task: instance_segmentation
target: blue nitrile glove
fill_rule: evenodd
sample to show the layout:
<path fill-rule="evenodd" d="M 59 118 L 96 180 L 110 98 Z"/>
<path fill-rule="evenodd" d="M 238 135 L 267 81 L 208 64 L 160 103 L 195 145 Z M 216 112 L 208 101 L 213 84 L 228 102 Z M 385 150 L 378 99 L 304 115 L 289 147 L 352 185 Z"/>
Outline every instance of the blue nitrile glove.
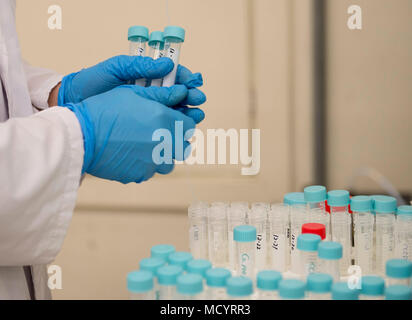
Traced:
<path fill-rule="evenodd" d="M 172 152 L 169 163 L 157 164 L 152 159 L 153 148 L 161 142 L 152 140 L 153 133 L 158 129 L 168 129 L 172 140 L 165 143 L 175 149 L 176 138 L 179 144 L 183 144 L 183 150 L 188 150 L 189 142 L 183 140 L 184 134 L 187 130 L 195 128 L 195 121 L 190 117 L 170 107 L 181 104 L 187 97 L 188 89 L 183 85 L 177 85 L 167 88 L 151 87 L 147 88 L 133 85 L 124 85 L 99 95 L 94 96 L 75 104 L 71 103 L 64 105 L 74 112 L 78 119 L 82 129 L 84 140 L 84 161 L 82 171 L 101 178 L 118 181 L 124 183 L 145 181 L 151 178 L 155 173 L 166 174 L 172 171 L 174 166 L 172 159 L 183 160 L 189 155 Z M 175 130 L 176 120 L 183 126 L 183 135 L 179 135 Z"/>
<path fill-rule="evenodd" d="M 170 58 L 165 57 L 154 60 L 149 57 L 121 55 L 110 58 L 92 67 L 84 69 L 79 72 L 70 74 L 64 77 L 62 81 L 58 96 L 58 105 L 62 106 L 66 103 L 76 103 L 95 95 L 103 93 L 121 85 L 129 83 L 129 81 L 141 78 L 152 79 L 162 78 L 172 70 L 174 65 Z M 196 88 L 204 84 L 200 73 L 193 74 L 186 68 L 179 65 L 176 80 L 176 84 L 183 84 L 190 90 L 182 104 L 195 106 L 203 104 L 206 100 L 205 94 Z"/>

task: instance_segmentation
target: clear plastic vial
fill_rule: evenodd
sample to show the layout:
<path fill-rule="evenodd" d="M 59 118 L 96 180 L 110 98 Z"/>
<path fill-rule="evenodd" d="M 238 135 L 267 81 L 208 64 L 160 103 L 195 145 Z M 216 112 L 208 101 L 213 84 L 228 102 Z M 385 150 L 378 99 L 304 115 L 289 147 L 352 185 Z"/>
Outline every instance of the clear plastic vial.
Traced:
<path fill-rule="evenodd" d="M 258 292 L 258 300 L 278 300 L 279 296 L 278 293 L 279 283 L 282 279 L 282 275 L 280 272 L 272 270 L 264 270 L 257 273 L 256 285 Z"/>
<path fill-rule="evenodd" d="M 291 228 L 290 251 L 290 267 L 291 271 L 295 274 L 300 274 L 300 263 L 299 252 L 297 249 L 297 240 L 301 232 L 303 224 L 307 223 L 306 206 L 302 205 L 290 205 L 290 222 Z"/>
<path fill-rule="evenodd" d="M 174 246 L 173 245 L 165 244 L 159 244 L 161 245 L 156 245 L 151 248 L 151 257 L 154 258 L 158 258 L 163 259 L 166 263 L 168 260 L 168 258 L 170 254 L 176 251 Z"/>
<path fill-rule="evenodd" d="M 252 203 L 249 218 L 249 224 L 255 226 L 257 234 L 256 239 L 256 260 L 255 267 L 257 271 L 262 270 L 266 268 L 267 260 L 267 221 L 268 213 L 270 205 L 266 203 Z"/>
<path fill-rule="evenodd" d="M 214 267 L 225 267 L 227 263 L 228 259 L 228 245 L 227 218 L 227 204 L 222 202 L 214 202 L 208 209 L 208 237 L 209 259 Z"/>
<path fill-rule="evenodd" d="M 401 259 L 412 260 L 412 206 L 399 206 L 397 210 L 396 222 L 395 229 L 395 257 Z"/>
<path fill-rule="evenodd" d="M 195 259 L 208 259 L 208 229 L 207 216 L 208 204 L 205 202 L 197 202 L 190 205 L 188 209 L 189 225 L 189 245 L 191 253 Z"/>
<path fill-rule="evenodd" d="M 176 300 L 199 300 L 203 298 L 202 294 L 203 290 L 203 279 L 201 275 L 195 274 L 191 274 L 187 273 L 189 274 L 184 274 L 180 275 L 177 279 L 177 289 Z"/>
<path fill-rule="evenodd" d="M 164 56 L 164 45 L 163 32 L 159 31 L 154 31 L 150 33 L 148 44 L 149 46 L 149 56 L 155 60 Z M 151 79 L 153 80 L 148 79 L 146 85 L 149 86 L 153 86 L 160 87 L 162 84 L 162 80 L 161 78 L 159 79 Z"/>
<path fill-rule="evenodd" d="M 207 288 L 206 293 L 206 300 L 222 300 L 226 299 L 226 283 L 228 279 L 232 276 L 230 270 L 223 268 L 214 268 L 206 270 L 206 279 Z"/>
<path fill-rule="evenodd" d="M 235 202 L 231 203 L 230 207 L 227 213 L 228 225 L 228 248 L 229 268 L 232 272 L 235 271 L 236 265 L 236 252 L 235 243 L 233 237 L 233 230 L 236 226 L 243 225 L 247 224 L 247 214 L 249 207 L 247 202 Z"/>
<path fill-rule="evenodd" d="M 270 228 L 269 237 L 269 247 L 268 245 L 269 255 L 270 267 L 281 272 L 286 272 L 288 267 L 289 240 L 288 236 L 289 228 L 289 206 L 284 204 L 273 204 L 268 214 Z"/>
<path fill-rule="evenodd" d="M 253 277 L 255 273 L 255 243 L 257 235 L 256 227 L 249 225 L 242 225 L 234 227 L 233 238 L 235 243 L 236 251 L 236 272 L 235 272 L 237 276 L 244 276 Z"/>
<path fill-rule="evenodd" d="M 340 281 L 340 260 L 343 255 L 343 250 L 342 245 L 338 242 L 324 241 L 319 244 L 318 249 L 319 266 L 318 269 L 320 272 L 330 274 L 334 282 Z"/>
<path fill-rule="evenodd" d="M 145 56 L 146 48 L 146 44 L 149 39 L 149 31 L 146 27 L 142 26 L 132 26 L 128 29 L 129 51 L 129 55 L 134 56 Z M 136 80 L 135 83 L 137 85 L 146 86 L 146 79 L 142 78 Z"/>
<path fill-rule="evenodd" d="M 234 277 L 232 277 L 228 279 L 227 278 L 226 286 L 226 290 L 227 298 L 231 300 L 248 300 L 250 299 L 252 294 L 253 294 L 253 284 L 252 280 L 248 277 L 238 276 Z"/>
<path fill-rule="evenodd" d="M 321 241 L 321 237 L 319 235 L 311 234 L 302 234 L 298 237 L 297 246 L 299 251 L 300 261 L 300 271 L 299 273 L 302 279 L 306 279 L 306 278 L 310 273 L 314 273 L 317 269 L 318 259 L 317 254 L 318 246 Z"/>
<path fill-rule="evenodd" d="M 411 286 L 412 284 L 411 280 L 412 274 L 412 262 L 407 260 L 401 259 L 391 259 L 386 262 L 386 271 L 387 285 L 404 285 Z"/>
<path fill-rule="evenodd" d="M 375 248 L 376 252 L 376 273 L 380 275 L 384 275 L 386 261 L 393 258 L 395 245 L 394 241 L 395 219 L 395 213 L 397 209 L 397 202 L 396 198 L 385 196 L 374 196 L 374 209 L 376 216 L 376 244 Z"/>
<path fill-rule="evenodd" d="M 169 260 L 168 261 L 170 265 L 177 265 L 183 268 L 184 271 L 185 269 L 186 271 L 188 262 L 192 260 L 193 258 L 194 257 L 190 254 L 192 253 L 181 251 L 177 251 L 173 253 L 172 252 L 169 256 Z"/>
<path fill-rule="evenodd" d="M 183 273 L 183 269 L 179 266 L 175 265 L 169 265 L 161 267 L 157 270 L 157 275 L 159 290 L 159 295 L 158 300 L 173 300 L 176 296 L 176 290 L 177 278 Z"/>
<path fill-rule="evenodd" d="M 331 230 L 332 240 L 341 244 L 343 248 L 343 255 L 340 261 L 340 274 L 343 276 L 348 274 L 348 269 L 351 264 L 352 235 L 352 222 L 348 207 L 350 200 L 349 192 L 345 190 L 334 190 L 329 192 L 328 193 L 328 204 L 331 209 Z"/>
<path fill-rule="evenodd" d="M 372 208 L 372 201 L 371 197 L 365 196 L 356 196 L 351 198 L 351 205 L 354 227 L 354 246 L 355 264 L 361 267 L 362 274 L 367 275 L 373 273 L 373 238 L 374 220 L 374 216 L 371 212 Z"/>
<path fill-rule="evenodd" d="M 158 300 L 159 294 L 159 289 L 156 274 L 157 276 L 157 271 L 160 267 L 164 266 L 166 262 L 162 259 L 160 258 L 156 258 L 150 257 L 152 258 L 145 258 L 140 261 L 139 266 L 140 270 L 151 271 L 154 276 L 153 280 L 154 286 L 155 299 Z"/>
<path fill-rule="evenodd" d="M 361 279 L 361 288 L 359 296 L 359 300 L 384 300 L 385 284 L 385 282 L 383 278 L 379 276 L 374 276 L 368 275 L 370 276 L 363 276 Z"/>
<path fill-rule="evenodd" d="M 308 214 L 307 222 L 314 223 L 319 223 L 325 225 L 326 232 L 326 236 L 325 238 L 327 241 L 331 239 L 330 214 L 326 210 L 325 202 L 327 198 L 326 187 L 322 186 L 315 185 L 304 188 L 304 196 L 308 210 L 307 214 Z"/>
<path fill-rule="evenodd" d="M 167 26 L 163 32 L 165 56 L 171 59 L 174 63 L 174 67 L 172 71 L 167 75 L 163 78 L 162 87 L 169 87 L 175 84 L 176 75 L 179 62 L 181 46 L 185 39 L 185 31 L 183 28 L 176 26 Z"/>
<path fill-rule="evenodd" d="M 331 275 L 326 273 L 312 273 L 308 275 L 306 280 L 307 300 L 331 300 L 331 290 L 333 279 Z"/>
<path fill-rule="evenodd" d="M 306 287 L 305 282 L 302 281 L 297 279 L 284 279 L 279 282 L 279 296 L 281 300 L 301 300 L 305 299 L 305 289 Z"/>
<path fill-rule="evenodd" d="M 412 298 L 412 288 L 409 287 L 405 285 L 391 285 L 386 288 L 385 293 L 385 300 L 411 300 Z"/>
<path fill-rule="evenodd" d="M 155 298 L 153 287 L 154 289 L 153 273 L 149 271 L 144 270 L 135 271 L 131 272 L 127 275 L 127 286 L 129 293 L 130 300 L 154 300 Z"/>
<path fill-rule="evenodd" d="M 359 298 L 359 290 L 355 288 L 351 288 L 349 287 L 347 282 L 337 282 L 332 285 L 332 300 L 358 300 Z"/>

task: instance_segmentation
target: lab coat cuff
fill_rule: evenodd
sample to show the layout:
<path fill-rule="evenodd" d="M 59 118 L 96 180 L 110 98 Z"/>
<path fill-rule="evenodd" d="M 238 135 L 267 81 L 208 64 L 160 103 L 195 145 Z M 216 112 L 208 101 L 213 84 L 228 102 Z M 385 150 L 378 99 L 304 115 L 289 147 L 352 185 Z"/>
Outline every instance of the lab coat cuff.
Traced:
<path fill-rule="evenodd" d="M 39 87 L 35 92 L 31 92 L 31 97 L 32 103 L 36 108 L 41 109 L 46 109 L 49 107 L 48 102 L 49 97 L 50 93 L 55 86 L 60 82 L 62 81 L 63 76 L 58 74 L 55 74 L 49 77 L 48 78 L 48 79 L 41 83 Z"/>

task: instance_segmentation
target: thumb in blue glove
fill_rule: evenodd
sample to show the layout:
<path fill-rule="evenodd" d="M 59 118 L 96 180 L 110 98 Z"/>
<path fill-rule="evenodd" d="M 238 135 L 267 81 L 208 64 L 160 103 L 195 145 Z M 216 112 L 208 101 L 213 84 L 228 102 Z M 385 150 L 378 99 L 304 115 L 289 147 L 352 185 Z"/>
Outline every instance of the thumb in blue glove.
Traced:
<path fill-rule="evenodd" d="M 128 86 L 121 86 L 102 94 L 94 96 L 76 104 L 71 103 L 64 105 L 74 112 L 79 121 L 83 133 L 85 150 L 82 173 L 88 173 L 101 178 L 118 181 L 124 183 L 145 181 L 151 178 L 155 173 L 166 174 L 172 171 L 174 166 L 173 162 L 157 164 L 153 159 L 153 150 L 159 142 L 153 140 L 153 133 L 159 129 L 165 129 L 169 131 L 172 137 L 170 147 L 175 150 L 176 138 L 175 125 L 178 120 L 183 126 L 183 132 L 194 129 L 195 121 L 188 116 L 169 107 L 178 104 L 186 99 L 188 90 L 184 85 L 177 85 L 167 88 L 145 88 L 132 85 Z M 190 144 L 178 136 L 177 143 L 182 144 L 186 150 Z M 181 160 L 176 153 L 172 153 L 173 159 Z"/>

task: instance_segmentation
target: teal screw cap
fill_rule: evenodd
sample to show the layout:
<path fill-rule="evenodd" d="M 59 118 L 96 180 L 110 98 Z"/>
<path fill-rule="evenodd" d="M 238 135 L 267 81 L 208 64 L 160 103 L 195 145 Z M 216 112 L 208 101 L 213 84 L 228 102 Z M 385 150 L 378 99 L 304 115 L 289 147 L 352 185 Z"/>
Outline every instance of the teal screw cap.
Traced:
<path fill-rule="evenodd" d="M 156 258 L 160 258 L 166 261 L 168 261 L 168 257 L 171 253 L 175 252 L 175 248 L 173 245 L 163 244 L 159 244 L 161 245 L 156 245 L 151 248 L 151 257 Z"/>
<path fill-rule="evenodd" d="M 177 279 L 177 292 L 184 295 L 195 295 L 201 293 L 203 290 L 203 279 L 200 275 L 196 274 L 182 274 L 184 275 L 180 275 Z"/>
<path fill-rule="evenodd" d="M 372 210 L 372 198 L 368 196 L 355 196 L 351 198 L 350 202 L 351 210 L 354 212 L 371 212 Z"/>
<path fill-rule="evenodd" d="M 299 250 L 306 251 L 316 251 L 318 250 L 318 246 L 321 241 L 321 237 L 319 235 L 311 234 L 302 234 L 298 236 L 297 243 L 297 247 Z"/>
<path fill-rule="evenodd" d="M 183 28 L 176 26 L 168 26 L 164 28 L 163 35 L 164 40 L 180 42 L 184 42 L 185 38 L 185 31 Z"/>
<path fill-rule="evenodd" d="M 310 186 L 305 188 L 304 189 L 304 199 L 305 201 L 310 203 L 317 202 L 322 202 L 326 200 L 327 196 L 326 187 L 322 186 Z"/>
<path fill-rule="evenodd" d="M 333 283 L 333 279 L 331 275 L 324 273 L 310 273 L 307 277 L 306 289 L 311 292 L 318 293 L 327 293 L 331 291 L 332 283 Z"/>
<path fill-rule="evenodd" d="M 162 43 L 164 42 L 163 33 L 162 31 L 154 31 L 150 33 L 149 40 L 148 42 L 149 46 L 153 45 L 158 42 Z"/>
<path fill-rule="evenodd" d="M 306 285 L 303 281 L 295 279 L 285 279 L 280 281 L 279 286 L 279 296 L 284 299 L 303 299 L 304 297 Z"/>
<path fill-rule="evenodd" d="M 139 266 L 141 270 L 151 271 L 154 274 L 152 275 L 156 275 L 157 269 L 164 265 L 165 263 L 165 261 L 163 259 L 159 258 L 145 258 L 140 261 Z"/>
<path fill-rule="evenodd" d="M 143 26 L 130 26 L 128 30 L 128 40 L 131 41 L 136 41 L 140 38 L 142 38 L 146 41 L 150 40 L 149 39 L 149 29 Z"/>
<path fill-rule="evenodd" d="M 411 300 L 412 298 L 412 293 L 411 288 L 405 285 L 391 285 L 386 288 L 385 293 L 385 299 L 388 300 Z"/>
<path fill-rule="evenodd" d="M 401 259 L 391 259 L 386 262 L 386 276 L 388 277 L 400 279 L 409 278 L 412 276 L 412 262 L 407 260 Z"/>
<path fill-rule="evenodd" d="M 305 205 L 306 203 L 303 192 L 293 192 L 285 195 L 283 200 L 284 204 L 291 205 Z"/>
<path fill-rule="evenodd" d="M 135 271 L 128 273 L 127 278 L 127 287 L 129 291 L 138 293 L 142 293 L 147 292 L 153 289 L 153 273 L 149 271 L 143 270 L 138 270 L 140 271 Z"/>
<path fill-rule="evenodd" d="M 399 206 L 397 210 L 397 214 L 399 215 L 401 214 L 412 215 L 412 206 L 408 205 L 402 205 L 404 206 Z"/>
<path fill-rule="evenodd" d="M 332 300 L 358 300 L 359 296 L 359 290 L 349 288 L 347 283 L 345 282 L 337 282 L 332 285 Z"/>
<path fill-rule="evenodd" d="M 342 258 L 343 254 L 343 248 L 341 244 L 342 243 L 336 242 L 328 241 L 324 241 L 318 244 L 318 257 L 322 259 L 329 260 L 337 260 Z"/>
<path fill-rule="evenodd" d="M 249 225 L 242 225 L 240 226 L 236 226 L 234 229 L 233 233 L 234 241 L 241 242 L 251 242 L 256 241 L 257 233 L 256 227 Z"/>
<path fill-rule="evenodd" d="M 184 270 L 186 270 L 188 262 L 193 259 L 193 256 L 188 252 L 179 251 L 177 252 L 171 253 L 169 256 L 169 264 L 173 265 L 177 265 L 181 266 Z"/>
<path fill-rule="evenodd" d="M 225 287 L 226 285 L 227 280 L 231 277 L 231 273 L 228 269 L 222 268 L 211 268 L 213 269 L 208 269 L 206 272 L 206 282 L 209 287 Z"/>
<path fill-rule="evenodd" d="M 253 292 L 253 283 L 251 279 L 247 277 L 232 277 L 227 280 L 226 286 L 227 284 L 227 293 L 229 296 L 238 297 L 248 296 L 252 294 Z"/>
<path fill-rule="evenodd" d="M 397 202 L 396 198 L 388 196 L 378 195 L 372 197 L 373 201 L 373 206 L 375 214 L 376 213 L 395 213 L 397 210 Z"/>
<path fill-rule="evenodd" d="M 212 268 L 212 265 L 210 261 L 202 259 L 193 259 L 195 260 L 190 260 L 187 264 L 187 268 L 186 268 L 188 273 L 193 273 L 201 275 L 203 277 L 205 277 L 206 271 L 211 268 Z"/>
<path fill-rule="evenodd" d="M 328 192 L 328 199 L 327 199 L 329 207 L 341 207 L 349 205 L 350 201 L 350 195 L 348 191 L 344 190 L 333 190 Z"/>
<path fill-rule="evenodd" d="M 183 272 L 183 271 L 182 267 L 175 265 L 166 265 L 168 266 L 163 266 L 158 269 L 157 271 L 157 275 L 158 283 L 162 285 L 176 285 L 178 276 L 180 276 Z"/>
<path fill-rule="evenodd" d="M 282 274 L 279 272 L 272 270 L 262 270 L 264 271 L 260 271 L 257 275 L 257 288 L 261 289 L 262 290 L 278 290 L 279 283 L 282 279 Z"/>
<path fill-rule="evenodd" d="M 371 296 L 382 296 L 384 295 L 385 287 L 385 282 L 383 278 L 378 276 L 363 276 L 361 279 L 361 294 Z"/>

